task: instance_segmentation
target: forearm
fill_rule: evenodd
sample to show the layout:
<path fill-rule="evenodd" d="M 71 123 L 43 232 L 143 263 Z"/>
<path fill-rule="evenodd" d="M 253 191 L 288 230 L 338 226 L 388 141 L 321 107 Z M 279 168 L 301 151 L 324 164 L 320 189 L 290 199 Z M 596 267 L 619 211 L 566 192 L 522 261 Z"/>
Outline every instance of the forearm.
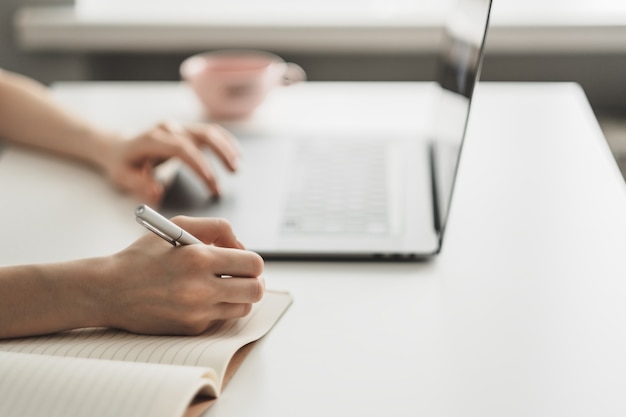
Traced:
<path fill-rule="evenodd" d="M 14 142 L 43 149 L 78 159 L 101 168 L 102 157 L 109 151 L 111 142 L 118 139 L 114 134 L 99 129 L 95 126 L 65 110 L 54 101 L 46 87 L 30 79 L 20 75 L 0 70 L 0 138 Z"/>
<path fill-rule="evenodd" d="M 95 282 L 102 282 L 107 258 L 94 258 L 83 260 L 51 264 L 0 267 L 0 338 L 16 337 L 49 333 L 69 329 L 105 325 L 97 288 L 103 288 Z"/>
<path fill-rule="evenodd" d="M 152 234 L 147 233 L 125 249 L 111 256 L 48 264 L 0 267 L 0 338 L 36 335 L 84 327 L 111 327 L 144 334 L 200 334 L 216 320 L 226 320 L 244 316 L 263 295 L 263 259 L 255 253 L 243 250 L 227 221 L 211 218 L 189 218 L 181 216 L 172 220 L 206 243 L 173 247 Z M 231 277 L 223 280 L 223 274 Z"/>

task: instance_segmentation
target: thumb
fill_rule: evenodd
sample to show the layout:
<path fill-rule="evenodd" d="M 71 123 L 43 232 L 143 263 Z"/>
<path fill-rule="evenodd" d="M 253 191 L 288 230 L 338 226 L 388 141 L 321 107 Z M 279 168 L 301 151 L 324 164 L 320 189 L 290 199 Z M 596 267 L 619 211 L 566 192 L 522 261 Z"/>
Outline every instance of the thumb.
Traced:
<path fill-rule="evenodd" d="M 245 249 L 244 245 L 238 240 L 234 233 L 230 224 L 227 220 L 221 218 L 199 217 L 177 216 L 171 219 L 174 223 L 178 225 L 207 244 L 212 244 L 219 247 Z"/>

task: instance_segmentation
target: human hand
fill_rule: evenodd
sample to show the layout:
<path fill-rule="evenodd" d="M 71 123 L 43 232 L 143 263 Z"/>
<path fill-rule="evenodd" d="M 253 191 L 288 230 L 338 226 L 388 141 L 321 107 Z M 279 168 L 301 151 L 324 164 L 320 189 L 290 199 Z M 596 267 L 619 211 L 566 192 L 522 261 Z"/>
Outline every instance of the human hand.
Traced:
<path fill-rule="evenodd" d="M 219 196 L 220 190 L 214 173 L 202 153 L 201 148 L 206 147 L 211 149 L 231 172 L 236 171 L 239 154 L 236 140 L 226 129 L 216 124 L 196 124 L 184 126 L 172 122 L 162 123 L 143 133 L 126 140 L 114 140 L 101 162 L 108 177 L 117 187 L 138 197 L 145 203 L 156 205 L 160 202 L 164 193 L 163 185 L 156 180 L 153 172 L 155 167 L 171 158 L 176 157 L 183 161 L 202 179 L 213 194 Z"/>
<path fill-rule="evenodd" d="M 236 318 L 247 315 L 253 304 L 261 299 L 264 293 L 263 264 L 262 258 L 254 252 L 246 251 L 234 235 L 228 222 L 224 220 L 211 218 L 194 218 L 179 216 L 171 220 L 206 243 L 173 247 L 151 233 L 145 235 L 124 250 L 110 257 L 104 275 L 106 281 L 99 298 L 104 325 L 138 333 L 195 335 L 203 332 L 217 320 Z"/>

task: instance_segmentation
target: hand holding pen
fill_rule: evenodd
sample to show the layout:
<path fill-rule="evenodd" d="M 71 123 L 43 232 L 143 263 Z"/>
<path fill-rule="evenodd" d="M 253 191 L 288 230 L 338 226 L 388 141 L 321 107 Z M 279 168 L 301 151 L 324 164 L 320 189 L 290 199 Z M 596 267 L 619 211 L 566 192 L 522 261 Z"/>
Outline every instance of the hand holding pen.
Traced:
<path fill-rule="evenodd" d="M 113 256 L 116 273 L 107 274 L 112 282 L 107 282 L 104 303 L 111 317 L 105 326 L 121 328 L 138 333 L 161 334 L 199 334 L 212 325 L 214 321 L 242 317 L 250 311 L 252 304 L 260 300 L 264 294 L 263 261 L 258 254 L 242 249 L 228 222 L 222 219 L 179 216 L 168 220 L 147 206 L 139 206 L 136 211 L 137 220 L 163 239 L 178 247 L 173 248 L 151 234 L 145 234 L 126 249 Z"/>

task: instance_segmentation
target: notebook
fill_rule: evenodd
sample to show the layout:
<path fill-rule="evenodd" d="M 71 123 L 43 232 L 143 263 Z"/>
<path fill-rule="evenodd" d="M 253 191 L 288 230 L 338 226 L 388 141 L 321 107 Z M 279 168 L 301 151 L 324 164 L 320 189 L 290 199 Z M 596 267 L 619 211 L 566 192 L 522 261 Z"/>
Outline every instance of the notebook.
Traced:
<path fill-rule="evenodd" d="M 237 180 L 230 183 L 228 196 L 217 200 L 209 197 L 205 188 L 188 168 L 182 167 L 168 188 L 161 210 L 166 215 L 216 216 L 228 219 L 239 238 L 247 247 L 268 259 L 371 259 L 394 260 L 428 259 L 440 253 L 474 89 L 479 77 L 492 0 L 459 0 L 448 16 L 435 77 L 437 89 L 429 114 L 429 129 L 422 135 L 408 134 L 391 128 L 385 133 L 342 132 L 325 134 L 301 132 L 291 135 L 261 135 L 251 138 L 239 137 L 247 168 L 234 175 Z"/>

